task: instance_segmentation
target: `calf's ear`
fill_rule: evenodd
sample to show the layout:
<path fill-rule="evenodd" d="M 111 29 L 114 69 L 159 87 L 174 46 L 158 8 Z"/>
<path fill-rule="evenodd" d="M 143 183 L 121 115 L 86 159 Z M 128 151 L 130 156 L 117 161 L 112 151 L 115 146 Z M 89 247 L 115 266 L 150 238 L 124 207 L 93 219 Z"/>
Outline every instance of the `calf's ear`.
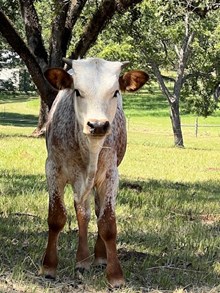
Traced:
<path fill-rule="evenodd" d="M 73 78 L 64 70 L 60 68 L 50 68 L 52 69 L 47 69 L 44 73 L 44 75 L 47 80 L 55 89 L 59 90 L 67 88 L 72 88 L 73 82 Z"/>
<path fill-rule="evenodd" d="M 119 77 L 119 80 L 120 90 L 123 91 L 133 92 L 141 88 L 149 79 L 149 75 L 143 71 L 139 70 L 134 70 L 126 72 L 124 75 L 123 75 Z"/>

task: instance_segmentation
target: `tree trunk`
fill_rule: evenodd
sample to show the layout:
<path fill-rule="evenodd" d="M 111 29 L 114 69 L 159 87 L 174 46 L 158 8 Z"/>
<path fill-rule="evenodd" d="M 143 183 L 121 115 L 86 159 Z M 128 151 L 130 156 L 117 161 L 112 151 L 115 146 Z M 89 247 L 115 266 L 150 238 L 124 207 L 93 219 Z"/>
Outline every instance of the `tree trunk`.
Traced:
<path fill-rule="evenodd" d="M 179 104 L 178 100 L 176 100 L 172 103 L 170 103 L 171 108 L 170 113 L 170 118 L 171 120 L 174 137 L 174 143 L 176 147 L 184 147 L 182 131 L 181 126 L 181 122 L 179 110 Z"/>
<path fill-rule="evenodd" d="M 48 66 L 48 55 L 45 48 L 42 37 L 42 30 L 36 10 L 34 6 L 34 0 L 18 0 L 20 1 L 20 5 L 22 17 L 24 21 L 25 28 L 28 45 L 33 55 L 34 55 L 42 70 L 45 70 Z"/>
<path fill-rule="evenodd" d="M 179 109 L 179 92 L 180 94 L 179 86 L 181 83 L 179 82 L 177 87 L 175 82 L 174 90 L 176 90 L 175 94 L 172 94 L 168 88 L 165 84 L 164 79 L 160 71 L 158 66 L 154 60 L 151 60 L 150 63 L 154 73 L 157 78 L 157 79 L 162 91 L 166 97 L 170 106 L 170 116 L 174 138 L 174 145 L 178 147 L 184 147 L 182 132 L 181 127 L 181 123 Z"/>
<path fill-rule="evenodd" d="M 38 137 L 42 137 L 45 136 L 46 128 L 46 124 L 48 117 L 49 109 L 47 105 L 43 100 L 41 97 L 40 109 L 39 114 L 38 123 L 37 127 L 32 134 L 32 136 Z"/>
<path fill-rule="evenodd" d="M 65 26 L 69 5 L 68 1 L 58 0 L 56 1 L 55 10 L 56 11 L 57 11 L 56 15 L 53 21 L 51 38 L 50 45 L 49 68 L 50 67 L 62 67 L 63 62 L 61 57 L 65 57 L 66 52 L 63 52 L 62 43 L 63 38 L 64 40 L 65 30 Z"/>

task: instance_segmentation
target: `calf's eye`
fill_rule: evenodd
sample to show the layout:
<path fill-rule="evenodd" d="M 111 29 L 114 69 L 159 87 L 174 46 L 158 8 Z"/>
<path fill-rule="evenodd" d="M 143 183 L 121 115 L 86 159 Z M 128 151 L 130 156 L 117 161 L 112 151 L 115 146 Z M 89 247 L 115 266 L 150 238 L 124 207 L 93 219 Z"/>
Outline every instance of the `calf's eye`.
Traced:
<path fill-rule="evenodd" d="M 79 90 L 77 89 L 75 89 L 76 96 L 79 97 L 81 96 Z"/>
<path fill-rule="evenodd" d="M 117 97 L 119 93 L 119 92 L 120 91 L 116 90 L 113 96 L 114 98 L 118 98 Z"/>

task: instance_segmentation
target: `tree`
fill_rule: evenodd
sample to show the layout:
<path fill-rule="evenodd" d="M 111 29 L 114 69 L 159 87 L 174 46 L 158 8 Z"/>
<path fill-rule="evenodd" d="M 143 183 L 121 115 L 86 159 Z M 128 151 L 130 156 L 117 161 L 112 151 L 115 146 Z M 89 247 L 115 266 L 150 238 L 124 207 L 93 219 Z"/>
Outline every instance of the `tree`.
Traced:
<path fill-rule="evenodd" d="M 143 0 L 104 0 L 100 1 L 90 0 L 53 0 L 49 1 L 19 0 L 19 5 L 21 13 L 23 25 L 23 29 L 19 25 L 19 29 L 16 29 L 16 19 L 12 16 L 18 12 L 13 10 L 18 6 L 17 1 L 12 1 L 12 8 L 8 9 L 8 4 L 6 0 L 1 0 L 0 21 L 1 22 L 0 31 L 2 35 L 7 42 L 20 57 L 24 61 L 41 97 L 41 106 L 38 125 L 36 133 L 40 133 L 46 118 L 46 107 L 50 108 L 56 95 L 56 91 L 45 81 L 43 73 L 47 67 L 61 67 L 64 65 L 62 60 L 68 53 L 70 58 L 84 57 L 89 48 L 94 44 L 98 36 L 113 17 L 116 12 L 122 14 L 128 9 L 133 7 Z M 39 17 L 44 12 L 40 11 L 41 3 L 48 10 L 48 5 L 51 11 L 50 15 L 44 17 L 52 17 L 51 26 L 50 39 L 49 43 L 44 42 L 41 23 Z M 83 23 L 82 19 L 84 20 L 83 29 L 81 34 L 72 51 L 68 52 L 71 44 L 71 40 L 77 32 L 77 21 Z M 80 18 L 84 10 L 90 10 L 91 6 L 94 12 L 87 17 Z M 9 10 L 10 19 L 6 15 Z"/>
<path fill-rule="evenodd" d="M 185 111 L 189 111 L 204 116 L 210 115 L 216 108 L 217 104 L 213 97 L 214 92 L 216 99 L 220 92 L 219 88 L 220 74 L 220 36 L 219 32 L 220 28 L 220 16 L 217 10 L 220 6 L 219 1 L 207 1 L 203 4 L 190 0 L 182 0 L 160 1 L 145 0 L 133 9 L 132 14 L 128 13 L 120 19 L 120 26 L 126 46 L 123 46 L 120 54 L 133 56 L 133 62 L 141 64 L 147 67 L 158 82 L 170 106 L 170 115 L 174 137 L 174 142 L 175 146 L 184 147 L 184 142 L 181 128 L 180 111 L 180 102 L 184 102 Z M 98 55 L 111 55 L 114 51 L 112 49 L 121 37 L 117 35 L 115 27 L 119 24 L 113 23 L 112 27 L 113 33 L 109 29 L 106 33 L 107 37 L 110 33 L 115 37 L 110 41 L 102 34 L 100 37 L 99 45 L 103 42 L 104 49 L 95 47 L 100 51 Z"/>
<path fill-rule="evenodd" d="M 207 45 L 210 44 L 212 34 L 216 36 L 216 40 L 212 39 L 212 45 L 219 44 L 219 38 L 216 29 L 219 25 L 220 18 L 215 14 L 208 3 L 203 7 L 195 1 L 177 1 L 175 0 L 163 2 L 159 0 L 155 2 L 151 1 L 145 1 L 141 6 L 142 20 L 141 28 L 148 20 L 148 31 L 145 30 L 143 34 L 136 36 L 142 39 L 140 49 L 150 67 L 155 75 L 163 93 L 166 97 L 170 106 L 170 115 L 174 137 L 174 142 L 175 146 L 184 147 L 184 142 L 181 128 L 180 111 L 180 99 L 188 97 L 191 93 L 191 101 L 194 100 L 199 96 L 201 104 L 197 103 L 197 112 L 205 116 L 210 112 L 210 108 L 215 109 L 216 105 L 213 99 L 213 93 L 220 79 L 218 64 L 220 51 L 212 48 L 208 50 L 210 55 L 206 54 Z M 206 10 L 206 13 L 202 13 L 202 18 L 198 17 L 198 13 Z M 214 11 L 220 6 L 212 3 Z M 166 69 L 166 74 L 162 75 L 162 70 Z M 149 14 L 153 9 L 153 13 Z"/>

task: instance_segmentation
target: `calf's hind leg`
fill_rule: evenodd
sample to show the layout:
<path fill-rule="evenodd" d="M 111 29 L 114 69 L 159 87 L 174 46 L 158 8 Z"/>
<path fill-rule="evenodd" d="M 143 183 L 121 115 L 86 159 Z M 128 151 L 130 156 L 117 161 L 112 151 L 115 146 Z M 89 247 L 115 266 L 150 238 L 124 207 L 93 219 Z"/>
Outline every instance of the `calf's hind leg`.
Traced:
<path fill-rule="evenodd" d="M 48 225 L 49 229 L 48 234 L 48 240 L 46 250 L 43 257 L 42 264 L 40 271 L 40 274 L 46 277 L 51 278 L 56 278 L 56 271 L 58 263 L 58 254 L 57 250 L 59 235 L 65 224 L 67 218 L 66 211 L 63 199 L 64 191 L 65 184 L 56 168 L 48 168 L 49 163 L 47 161 L 47 178 L 49 193 L 49 202 Z"/>

